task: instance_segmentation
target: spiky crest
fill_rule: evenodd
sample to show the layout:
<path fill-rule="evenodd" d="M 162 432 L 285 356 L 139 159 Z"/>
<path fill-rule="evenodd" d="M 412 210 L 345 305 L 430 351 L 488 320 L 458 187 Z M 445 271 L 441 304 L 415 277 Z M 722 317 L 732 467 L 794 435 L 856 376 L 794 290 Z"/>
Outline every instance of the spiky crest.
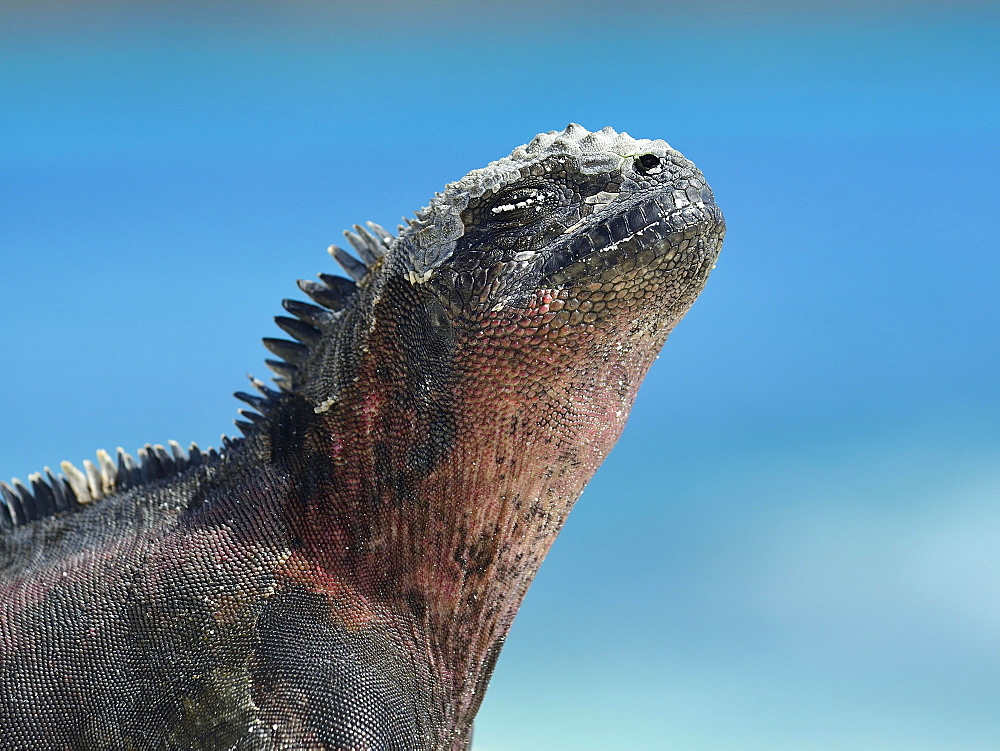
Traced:
<path fill-rule="evenodd" d="M 240 415 L 247 419 L 235 423 L 246 436 L 251 434 L 284 393 L 293 392 L 301 383 L 305 366 L 310 357 L 312 348 L 324 339 L 332 336 L 343 319 L 343 313 L 362 286 L 366 286 L 381 269 L 383 259 L 395 240 L 392 234 L 374 222 L 367 222 L 365 227 L 354 225 L 352 231 L 345 231 L 344 235 L 359 257 L 355 257 L 333 244 L 327 250 L 349 278 L 321 272 L 317 275 L 320 281 L 298 280 L 297 285 L 315 304 L 289 299 L 282 300 L 283 308 L 294 317 L 275 316 L 276 323 L 292 340 L 265 337 L 262 342 L 278 359 L 264 360 L 276 375 L 273 379 L 279 390 L 265 389 L 260 381 L 251 379 L 264 398 L 250 396 L 244 392 L 237 392 L 236 397 L 249 404 L 255 411 L 240 409 Z"/>
<path fill-rule="evenodd" d="M 97 463 L 84 459 L 82 470 L 68 461 L 61 462 L 59 475 L 47 466 L 43 472 L 29 475 L 27 485 L 15 478 L 10 483 L 0 482 L 0 533 L 59 514 L 84 508 L 96 501 L 152 481 L 176 476 L 195 466 L 219 460 L 223 453 L 211 447 L 204 452 L 193 442 L 187 452 L 175 441 L 169 441 L 168 446 L 148 444 L 137 451 L 137 459 L 118 447 L 116 462 L 104 449 L 96 453 Z M 233 448 L 238 442 L 223 436 L 224 451 Z"/>
<path fill-rule="evenodd" d="M 359 258 L 332 244 L 327 250 L 349 278 L 323 273 L 318 274 L 320 281 L 298 280 L 298 287 L 316 304 L 284 299 L 283 308 L 294 317 L 276 316 L 276 323 L 295 341 L 266 337 L 263 344 L 280 359 L 264 360 L 275 373 L 277 392 L 251 376 L 251 383 L 261 396 L 238 392 L 234 395 L 253 409 L 240 409 L 236 426 L 247 436 L 253 435 L 279 400 L 299 386 L 313 346 L 334 333 L 344 318 L 343 313 L 360 288 L 370 284 L 385 265 L 383 261 L 399 239 L 374 222 L 354 226 L 343 234 Z M 187 455 L 175 441 L 168 442 L 169 450 L 161 445 L 147 445 L 137 451 L 138 461 L 119 447 L 116 464 L 104 450 L 97 452 L 97 464 L 85 459 L 82 471 L 67 461 L 60 463 L 61 475 L 47 468 L 28 477 L 30 488 L 17 479 L 0 484 L 0 532 L 65 512 L 83 508 L 95 501 L 152 481 L 175 476 L 194 466 L 216 460 L 243 441 L 222 436 L 222 451 L 211 448 L 204 452 L 192 443 Z M 576 156 L 591 169 L 599 169 L 602 163 L 636 153 L 655 143 L 670 148 L 663 142 L 638 141 L 608 128 L 593 133 L 572 123 L 566 129 L 538 135 L 529 144 L 448 186 L 397 229 L 407 242 L 405 265 L 418 277 L 424 276 L 441 260 L 429 249 L 448 247 L 439 241 L 455 233 L 458 212 L 474 197 L 492 190 L 542 154 L 558 153 Z"/>

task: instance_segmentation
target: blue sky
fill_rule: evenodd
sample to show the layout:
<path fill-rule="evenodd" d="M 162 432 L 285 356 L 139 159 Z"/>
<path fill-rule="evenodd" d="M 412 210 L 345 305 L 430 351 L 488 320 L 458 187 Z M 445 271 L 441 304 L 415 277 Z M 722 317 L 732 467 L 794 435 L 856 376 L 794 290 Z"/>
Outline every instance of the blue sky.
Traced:
<path fill-rule="evenodd" d="M 501 660 L 477 726 L 476 751 L 523 749 L 1000 749 L 1000 365 L 996 204 L 1000 155 L 998 15 L 988 4 L 821 4 L 806 12 L 778 1 L 756 9 L 725 2 L 603 9 L 599 3 L 514 3 L 502 12 L 454 4 L 373 4 L 349 13 L 306 2 L 278 12 L 260 4 L 142 6 L 13 2 L 0 12 L 0 260 L 0 367 L 6 387 L 0 394 L 0 476 L 18 476 L 107 448 L 175 440 L 214 444 L 230 430 L 245 372 L 266 376 L 259 337 L 274 334 L 280 298 L 298 295 L 294 280 L 333 267 L 323 249 L 351 224 L 371 219 L 392 227 L 448 182 L 542 132 L 574 122 L 668 140 L 703 168 L 727 217 L 730 233 L 710 285 L 651 371 L 624 436 L 581 500 L 530 593 Z"/>

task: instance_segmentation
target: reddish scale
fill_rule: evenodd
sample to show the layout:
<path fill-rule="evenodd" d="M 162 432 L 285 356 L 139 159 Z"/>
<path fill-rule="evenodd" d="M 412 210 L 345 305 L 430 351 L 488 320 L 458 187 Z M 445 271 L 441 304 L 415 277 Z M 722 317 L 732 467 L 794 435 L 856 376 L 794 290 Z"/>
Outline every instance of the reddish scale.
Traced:
<path fill-rule="evenodd" d="M 458 444 L 421 486 L 421 496 L 440 508 L 432 517 L 446 521 L 410 542 L 420 552 L 408 581 L 427 595 L 430 632 L 450 669 L 462 681 L 454 686 L 459 715 L 476 710 L 473 687 L 488 676 L 490 648 L 503 639 L 526 589 L 564 521 L 570 507 L 617 438 L 642 375 L 652 358 L 645 353 L 622 364 L 607 356 L 622 327 L 612 314 L 605 320 L 606 336 L 598 338 L 597 313 L 588 320 L 583 315 L 592 312 L 596 302 L 587 302 L 580 312 L 580 297 L 566 290 L 539 290 L 525 309 L 491 312 L 481 329 L 459 339 L 457 369 L 461 376 L 453 400 L 459 405 Z M 589 286 L 582 295 L 598 301 L 613 296 L 599 284 Z M 465 557 L 465 566 L 453 561 Z"/>
<path fill-rule="evenodd" d="M 365 623 L 376 619 L 387 627 L 400 616 L 389 617 L 393 609 L 408 606 L 408 593 L 425 589 L 424 583 L 400 586 L 405 561 L 395 553 L 393 541 L 410 532 L 410 526 L 422 527 L 420 520 L 407 516 L 413 509 L 409 503 L 401 516 L 392 512 L 400 506 L 399 486 L 406 483 L 405 455 L 426 440 L 417 412 L 398 397 L 405 381 L 400 351 L 393 344 L 397 332 L 394 318 L 384 315 L 371 336 L 356 379 L 329 411 L 318 416 L 308 432 L 310 449 L 331 459 L 327 470 L 331 480 L 310 491 L 316 495 L 301 499 L 289 509 L 292 534 L 303 542 L 280 570 L 284 579 L 330 598 L 333 618 L 343 619 L 340 600 L 364 601 Z M 387 477 L 373 489 L 372 479 L 380 476 L 387 466 L 399 475 L 395 481 Z M 379 452 L 391 451 L 392 455 L 378 456 Z"/>
<path fill-rule="evenodd" d="M 460 729 L 476 712 L 497 645 L 501 644 L 526 590 L 580 492 L 618 438 L 639 385 L 667 333 L 687 304 L 665 312 L 655 298 L 665 294 L 663 276 L 647 268 L 572 289 L 539 289 L 525 307 L 483 311 L 480 325 L 456 324 L 451 392 L 439 395 L 453 409 L 454 441 L 423 476 L 406 467 L 410 451 L 426 444 L 429 430 L 413 401 L 407 402 L 404 357 L 396 343 L 399 323 L 390 316 L 377 317 L 355 380 L 329 412 L 319 415 L 308 433 L 311 449 L 328 458 L 333 479 L 292 510 L 291 531 L 303 541 L 280 569 L 284 580 L 323 594 L 330 603 L 331 617 L 355 630 L 367 628 L 417 654 L 427 654 L 433 674 L 422 677 L 441 712 L 442 733 Z M 379 495 L 373 494 L 370 478 L 383 475 Z M 399 309 L 413 300 L 383 301 Z"/>

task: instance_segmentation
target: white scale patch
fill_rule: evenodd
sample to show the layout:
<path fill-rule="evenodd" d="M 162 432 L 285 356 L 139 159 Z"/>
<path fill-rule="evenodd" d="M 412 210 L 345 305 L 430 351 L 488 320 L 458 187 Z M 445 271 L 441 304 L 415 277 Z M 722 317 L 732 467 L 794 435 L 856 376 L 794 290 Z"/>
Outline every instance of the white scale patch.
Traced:
<path fill-rule="evenodd" d="M 474 170 L 460 180 L 450 184 L 423 209 L 415 213 L 421 226 L 403 232 L 394 247 L 406 253 L 406 263 L 411 270 L 405 276 L 413 284 L 424 283 L 433 276 L 434 269 L 450 255 L 463 228 L 459 216 L 472 200 L 503 185 L 510 185 L 522 176 L 522 170 L 550 156 L 564 159 L 574 157 L 583 173 L 593 174 L 620 170 L 623 162 L 643 153 L 665 154 L 673 149 L 663 140 L 632 139 L 627 133 L 618 133 L 609 127 L 592 133 L 579 125 L 571 124 L 563 131 L 554 131 L 536 136 L 529 144 L 516 148 L 509 156 L 491 163 L 485 168 Z M 494 207 L 490 210 L 497 216 L 531 206 L 533 201 L 542 200 L 540 195 Z M 602 193 L 597 200 L 607 197 Z"/>

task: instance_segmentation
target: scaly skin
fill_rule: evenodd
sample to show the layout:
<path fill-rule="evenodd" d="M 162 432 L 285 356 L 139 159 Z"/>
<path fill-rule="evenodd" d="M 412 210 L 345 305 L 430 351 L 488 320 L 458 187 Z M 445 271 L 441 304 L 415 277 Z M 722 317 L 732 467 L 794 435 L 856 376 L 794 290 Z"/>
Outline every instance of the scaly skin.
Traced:
<path fill-rule="evenodd" d="M 87 480 L 70 466 L 60 488 L 73 488 L 70 509 L 42 508 L 45 489 L 36 485 L 34 497 L 5 488 L 10 529 L 0 536 L 0 734 L 9 748 L 465 749 L 500 647 L 527 588 L 581 490 L 615 443 L 640 383 L 667 336 L 701 291 L 720 249 L 724 222 L 699 171 L 664 143 L 574 127 L 540 136 L 508 157 L 451 184 L 381 251 L 370 239 L 369 269 L 353 291 L 343 281 L 302 287 L 338 312 L 289 303 L 301 320 L 281 324 L 305 345 L 270 344 L 291 361 L 277 364 L 282 390 L 251 400 L 260 413 L 220 455 L 161 470 L 145 481 L 108 468 Z"/>

